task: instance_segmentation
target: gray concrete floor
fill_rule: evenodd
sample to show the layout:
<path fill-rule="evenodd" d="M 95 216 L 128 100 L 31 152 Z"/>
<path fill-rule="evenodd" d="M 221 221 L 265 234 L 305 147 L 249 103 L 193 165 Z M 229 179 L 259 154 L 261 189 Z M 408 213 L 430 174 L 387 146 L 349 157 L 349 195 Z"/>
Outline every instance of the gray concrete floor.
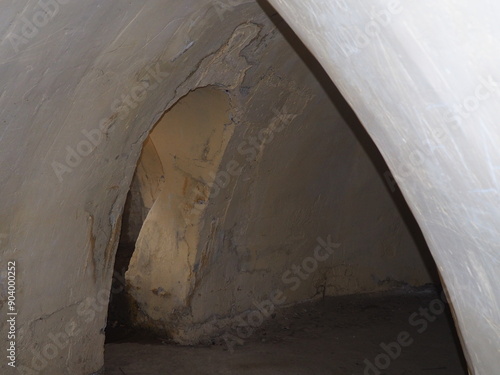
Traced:
<path fill-rule="evenodd" d="M 131 336 L 119 342 L 107 344 L 105 354 L 106 375 L 196 375 L 200 374 L 285 375 L 351 375 L 467 375 L 465 365 L 448 307 L 441 313 L 441 307 L 445 305 L 434 288 L 416 289 L 388 293 L 358 296 L 334 297 L 277 311 L 275 316 L 267 321 L 231 353 L 223 341 L 216 341 L 211 346 L 182 347 L 167 343 L 160 338 Z M 392 358 L 383 351 L 382 344 L 388 344 L 392 349 Z M 394 343 L 398 339 L 407 346 L 401 346 L 400 355 Z M 369 362 L 375 365 L 369 368 Z"/>

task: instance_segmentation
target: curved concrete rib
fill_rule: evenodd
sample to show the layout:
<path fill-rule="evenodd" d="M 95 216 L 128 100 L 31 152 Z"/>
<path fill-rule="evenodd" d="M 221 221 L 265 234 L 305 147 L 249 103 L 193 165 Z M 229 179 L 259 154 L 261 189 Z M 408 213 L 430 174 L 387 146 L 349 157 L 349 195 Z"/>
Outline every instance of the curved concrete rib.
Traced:
<path fill-rule="evenodd" d="M 383 154 L 423 231 L 448 289 L 472 374 L 496 374 L 500 365 L 500 252 L 500 218 L 499 201 L 500 155 L 499 100 L 500 26 L 496 19 L 500 11 L 500 4 L 485 0 L 474 1 L 460 0 L 435 2 L 426 0 L 417 2 L 380 0 L 325 1 L 315 0 L 271 0 L 271 2 L 315 55 L 351 105 Z"/>

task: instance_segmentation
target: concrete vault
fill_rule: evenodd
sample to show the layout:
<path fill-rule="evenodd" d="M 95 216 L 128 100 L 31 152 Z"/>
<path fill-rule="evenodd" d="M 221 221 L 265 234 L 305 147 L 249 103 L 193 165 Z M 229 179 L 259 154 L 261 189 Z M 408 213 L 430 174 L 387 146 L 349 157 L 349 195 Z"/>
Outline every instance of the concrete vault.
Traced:
<path fill-rule="evenodd" d="M 264 304 L 287 306 L 324 297 L 366 293 L 421 285 L 442 280 L 452 306 L 471 374 L 494 374 L 499 365 L 499 336 L 498 174 L 500 133 L 497 128 L 498 96 L 495 74 L 500 30 L 493 16 L 500 7 L 485 0 L 473 5 L 468 1 L 421 2 L 361 1 L 253 1 L 185 0 L 118 3 L 23 0 L 2 6 L 0 54 L 0 127 L 2 194 L 0 201 L 1 280 L 0 303 L 4 317 L 9 306 L 7 261 L 16 262 L 16 349 L 19 374 L 93 374 L 102 370 L 108 301 L 116 286 L 115 257 L 122 244 L 128 246 L 126 273 L 118 274 L 133 325 L 161 334 L 180 344 L 209 343 L 221 338 L 247 311 L 262 310 Z M 1 361 L 2 374 L 13 370 Z M 8 326 L 2 322 L 2 337 L 7 337 Z"/>

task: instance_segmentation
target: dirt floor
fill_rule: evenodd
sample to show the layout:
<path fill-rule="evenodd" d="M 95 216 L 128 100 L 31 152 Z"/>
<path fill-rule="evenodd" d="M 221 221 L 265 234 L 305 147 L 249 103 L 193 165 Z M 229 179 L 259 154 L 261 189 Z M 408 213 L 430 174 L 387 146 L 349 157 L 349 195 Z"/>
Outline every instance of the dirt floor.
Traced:
<path fill-rule="evenodd" d="M 434 288 L 400 290 L 396 292 L 358 296 L 334 297 L 281 310 L 255 330 L 241 345 L 234 345 L 234 351 L 228 350 L 228 345 L 222 340 L 215 340 L 212 346 L 180 347 L 159 338 L 130 336 L 106 345 L 105 360 L 107 375 L 195 375 L 200 374 L 285 375 L 352 375 L 466 375 L 467 371 L 448 306 L 443 302 L 439 291 Z M 237 331 L 229 331 L 236 336 Z"/>

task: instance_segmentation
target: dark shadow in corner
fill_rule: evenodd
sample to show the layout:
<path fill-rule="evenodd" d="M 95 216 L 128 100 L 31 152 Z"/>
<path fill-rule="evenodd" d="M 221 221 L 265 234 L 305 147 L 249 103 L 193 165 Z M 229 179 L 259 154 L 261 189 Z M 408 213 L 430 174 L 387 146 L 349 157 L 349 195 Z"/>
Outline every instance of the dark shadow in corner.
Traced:
<path fill-rule="evenodd" d="M 107 324 L 105 332 L 106 337 L 105 342 L 107 343 L 123 341 L 138 335 L 138 331 L 134 328 L 130 318 L 132 315 L 129 298 L 127 294 L 125 274 L 128 269 L 135 247 L 135 242 L 130 242 L 124 235 L 128 230 L 131 220 L 132 211 L 131 206 L 131 191 L 129 190 L 124 208 L 122 220 L 122 225 L 118 247 L 116 252 L 113 276 L 107 318 Z"/>
<path fill-rule="evenodd" d="M 321 65 L 286 22 L 266 0 L 258 0 L 256 1 L 283 36 L 290 46 L 307 66 L 337 109 L 355 136 L 369 156 L 379 175 L 383 181 L 388 193 L 396 204 L 399 212 L 411 234 L 416 244 L 427 269 L 432 278 L 434 284 L 440 284 L 439 273 L 421 230 L 399 188 L 393 178 L 386 163 L 377 147 L 355 113 L 337 88 Z"/>

